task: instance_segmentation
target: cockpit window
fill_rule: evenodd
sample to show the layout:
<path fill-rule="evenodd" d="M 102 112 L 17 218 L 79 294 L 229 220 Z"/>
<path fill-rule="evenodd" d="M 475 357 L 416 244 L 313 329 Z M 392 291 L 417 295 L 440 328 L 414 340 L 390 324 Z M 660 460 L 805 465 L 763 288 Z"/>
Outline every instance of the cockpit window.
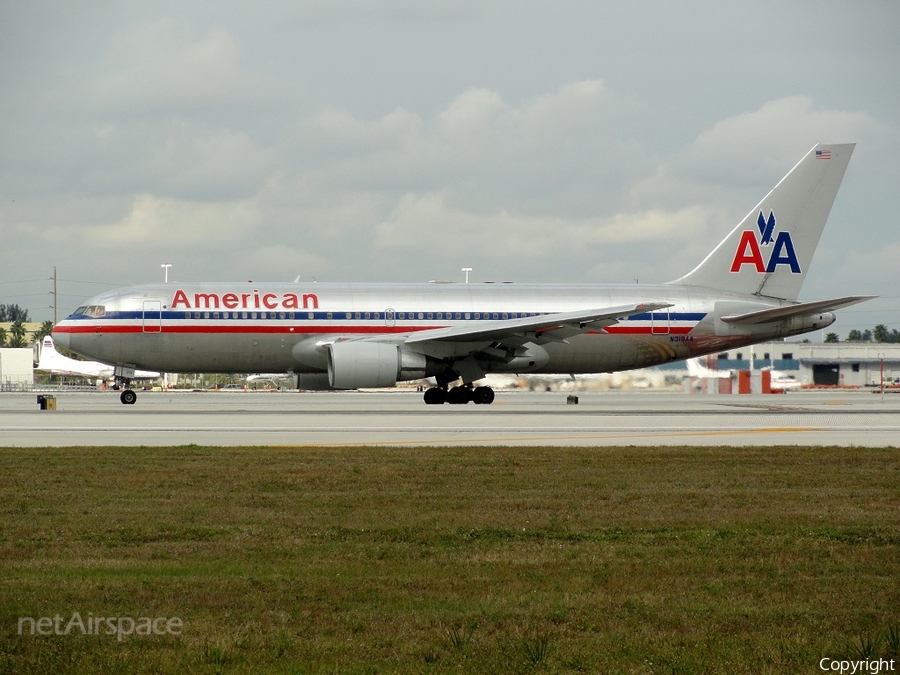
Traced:
<path fill-rule="evenodd" d="M 105 306 L 99 305 L 92 305 L 87 307 L 83 314 L 93 317 L 101 317 L 105 315 Z"/>
<path fill-rule="evenodd" d="M 78 316 L 86 314 L 87 306 L 81 306 L 76 309 L 73 313 L 73 315 Z"/>

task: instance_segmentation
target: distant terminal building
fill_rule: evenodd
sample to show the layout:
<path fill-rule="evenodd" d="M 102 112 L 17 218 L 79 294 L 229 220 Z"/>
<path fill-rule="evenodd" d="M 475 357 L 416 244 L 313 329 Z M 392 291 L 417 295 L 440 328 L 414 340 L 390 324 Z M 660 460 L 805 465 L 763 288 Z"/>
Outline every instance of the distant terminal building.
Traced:
<path fill-rule="evenodd" d="M 858 387 L 879 385 L 883 379 L 886 384 L 900 384 L 900 344 L 890 343 L 818 343 L 774 342 L 719 353 L 716 364 L 719 370 L 758 370 L 766 368 L 794 374 L 802 385 L 836 385 Z"/>
<path fill-rule="evenodd" d="M 33 350 L 29 348 L 0 348 L 0 391 L 20 390 L 30 388 L 34 382 L 33 359 Z"/>

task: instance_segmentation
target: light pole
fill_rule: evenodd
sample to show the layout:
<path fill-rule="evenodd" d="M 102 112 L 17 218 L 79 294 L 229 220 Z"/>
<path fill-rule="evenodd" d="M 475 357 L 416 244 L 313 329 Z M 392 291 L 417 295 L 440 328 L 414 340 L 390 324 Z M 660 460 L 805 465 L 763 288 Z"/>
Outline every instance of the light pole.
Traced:
<path fill-rule="evenodd" d="M 168 264 L 164 263 L 165 264 L 161 264 L 161 268 L 164 268 L 165 272 L 165 283 L 168 283 L 168 272 L 170 267 L 172 267 L 172 264 Z"/>
<path fill-rule="evenodd" d="M 465 274 L 465 283 L 468 284 L 469 282 L 469 274 L 472 270 L 472 268 L 468 267 L 461 268 L 461 269 Z"/>

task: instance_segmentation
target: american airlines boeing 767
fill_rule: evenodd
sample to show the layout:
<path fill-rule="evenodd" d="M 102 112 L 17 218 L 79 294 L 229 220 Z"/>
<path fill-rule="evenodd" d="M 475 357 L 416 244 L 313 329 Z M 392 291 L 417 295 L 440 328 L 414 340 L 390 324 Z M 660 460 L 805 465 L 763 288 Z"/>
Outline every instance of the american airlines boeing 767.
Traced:
<path fill-rule="evenodd" d="M 160 284 L 129 287 L 100 294 L 58 324 L 52 333 L 57 344 L 89 358 L 111 364 L 124 389 L 120 401 L 132 405 L 137 396 L 128 386 L 136 368 L 169 372 L 292 372 L 297 386 L 306 389 L 350 389 L 394 386 L 397 382 L 433 377 L 437 385 L 425 391 L 425 403 L 492 403 L 495 392 L 476 383 L 490 373 L 572 374 L 610 372 L 651 366 L 822 329 L 835 321 L 833 311 L 874 297 L 856 296 L 798 303 L 799 293 L 855 144 L 816 145 L 692 271 L 669 283 L 654 285 L 234 283 Z"/>

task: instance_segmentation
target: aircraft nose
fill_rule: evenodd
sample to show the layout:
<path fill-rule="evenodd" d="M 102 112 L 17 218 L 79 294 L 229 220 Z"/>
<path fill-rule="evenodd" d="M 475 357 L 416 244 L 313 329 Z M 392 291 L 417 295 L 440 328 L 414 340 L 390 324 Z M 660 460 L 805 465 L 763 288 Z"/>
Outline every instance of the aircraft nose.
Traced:
<path fill-rule="evenodd" d="M 56 346 L 61 347 L 65 349 L 69 349 L 69 332 L 59 332 L 58 330 L 54 329 L 51 334 L 53 341 Z"/>

